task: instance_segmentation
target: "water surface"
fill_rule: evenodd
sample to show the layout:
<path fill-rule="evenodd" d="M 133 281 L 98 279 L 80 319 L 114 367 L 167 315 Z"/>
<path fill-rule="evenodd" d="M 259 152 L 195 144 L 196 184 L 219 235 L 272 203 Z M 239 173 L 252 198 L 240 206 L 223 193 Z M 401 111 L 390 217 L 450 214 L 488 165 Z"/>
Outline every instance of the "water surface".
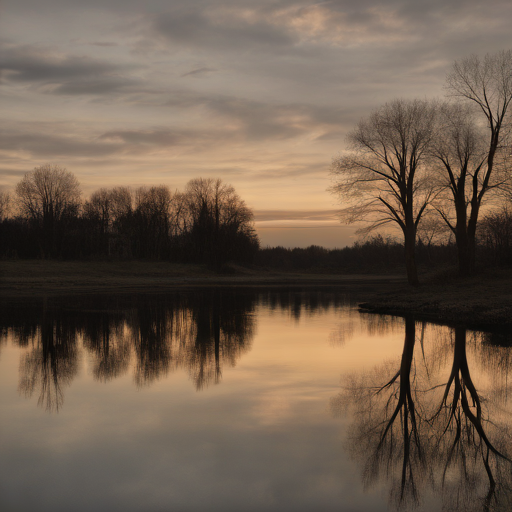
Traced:
<path fill-rule="evenodd" d="M 239 511 L 268 511 L 509 510 L 512 485 L 509 394 L 510 350 L 506 336 L 424 323 L 419 321 L 358 313 L 353 296 L 331 290 L 280 290 L 208 289 L 153 295 L 48 298 L 21 304 L 4 304 L 0 320 L 0 505 L 4 511 Z"/>

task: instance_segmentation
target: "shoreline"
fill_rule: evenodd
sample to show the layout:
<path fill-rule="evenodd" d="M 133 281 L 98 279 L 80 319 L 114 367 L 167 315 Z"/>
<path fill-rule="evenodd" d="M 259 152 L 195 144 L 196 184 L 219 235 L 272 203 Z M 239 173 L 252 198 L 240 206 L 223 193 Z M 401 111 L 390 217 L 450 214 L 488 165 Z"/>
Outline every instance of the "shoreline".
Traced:
<path fill-rule="evenodd" d="M 450 275 L 422 275 L 424 284 L 417 288 L 408 286 L 404 275 L 390 274 L 329 274 L 298 272 L 283 272 L 257 268 L 233 266 L 228 268 L 229 273 L 217 273 L 201 265 L 138 261 L 109 262 L 105 261 L 66 261 L 19 260 L 15 261 L 0 261 L 0 299 L 17 301 L 32 298 L 100 294 L 165 293 L 178 289 L 220 287 L 261 288 L 334 288 L 345 289 L 360 300 L 359 311 L 367 313 L 400 316 L 413 316 L 417 319 L 452 325 L 465 325 L 471 328 L 490 329 L 512 329 L 512 270 L 493 270 L 471 278 L 462 279 Z"/>
<path fill-rule="evenodd" d="M 359 311 L 368 313 L 401 316 L 412 316 L 416 319 L 453 326 L 465 326 L 472 329 L 495 330 L 512 330 L 512 272 L 508 270 L 493 270 L 481 275 L 468 278 L 449 278 L 443 279 L 438 277 L 427 282 L 418 288 L 404 287 L 397 288 L 385 294 L 379 292 L 368 297 L 366 301 L 359 304 Z"/>

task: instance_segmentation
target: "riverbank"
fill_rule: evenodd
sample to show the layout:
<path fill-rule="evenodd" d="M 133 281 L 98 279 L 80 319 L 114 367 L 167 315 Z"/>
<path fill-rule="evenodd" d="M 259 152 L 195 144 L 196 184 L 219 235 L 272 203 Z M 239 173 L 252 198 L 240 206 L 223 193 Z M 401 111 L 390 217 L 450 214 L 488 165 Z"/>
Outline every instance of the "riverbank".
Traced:
<path fill-rule="evenodd" d="M 380 290 L 369 296 L 366 302 L 360 304 L 361 311 L 383 314 L 389 314 L 401 316 L 412 315 L 416 318 L 440 322 L 453 325 L 464 325 L 477 328 L 512 328 L 512 270 L 494 270 L 469 278 L 462 279 L 449 274 L 427 277 L 423 277 L 424 284 L 417 288 L 406 286 L 399 286 L 384 292 Z"/>
<path fill-rule="evenodd" d="M 234 266 L 225 268 L 223 273 L 215 272 L 205 266 L 199 265 L 162 262 L 127 261 L 116 262 L 98 261 L 65 261 L 20 260 L 16 261 L 0 261 L 0 295 L 4 297 L 29 297 L 47 295 L 61 295 L 85 293 L 163 292 L 179 287 L 230 286 L 338 286 L 356 287 L 372 293 L 377 289 L 383 291 L 403 286 L 405 282 L 404 275 L 340 274 L 321 274 L 271 271 L 262 269 Z"/>
<path fill-rule="evenodd" d="M 224 273 L 215 272 L 205 266 L 164 262 L 125 261 L 119 262 L 95 261 L 63 261 L 20 260 L 16 261 L 0 261 L 0 295 L 4 300 L 46 296 L 109 293 L 163 293 L 179 288 L 222 286 L 257 287 L 342 287 L 361 300 L 360 309 L 367 312 L 402 316 L 413 315 L 417 318 L 455 325 L 460 324 L 477 328 L 512 328 L 512 271 L 492 271 L 467 279 L 461 279 L 450 274 L 422 276 L 423 285 L 415 289 L 408 286 L 404 275 L 348 274 L 325 274 L 276 271 L 236 266 L 226 268 Z"/>

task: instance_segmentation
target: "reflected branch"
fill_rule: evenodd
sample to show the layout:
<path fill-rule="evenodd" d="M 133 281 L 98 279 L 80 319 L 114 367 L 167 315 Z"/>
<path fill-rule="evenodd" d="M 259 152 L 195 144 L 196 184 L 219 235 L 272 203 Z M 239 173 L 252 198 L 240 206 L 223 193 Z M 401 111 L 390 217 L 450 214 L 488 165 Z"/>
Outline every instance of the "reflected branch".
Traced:
<path fill-rule="evenodd" d="M 447 510 L 455 511 L 482 510 L 509 510 L 501 507 L 510 503 L 512 483 L 511 461 L 505 447 L 510 440 L 500 422 L 493 423 L 489 417 L 488 403 L 479 393 L 471 371 L 467 353 L 466 332 L 464 328 L 455 328 L 453 345 L 447 342 L 428 351 L 424 323 L 420 335 L 421 354 L 415 357 L 416 326 L 412 319 L 405 319 L 405 336 L 399 371 L 392 371 L 391 365 L 367 374 L 332 401 L 334 407 L 344 404 L 355 406 L 354 422 L 349 432 L 350 450 L 353 456 L 365 461 L 363 479 L 366 487 L 372 486 L 382 479 L 390 482 L 390 500 L 398 508 L 405 507 L 411 509 L 420 502 L 420 491 L 430 482 L 433 492 L 440 495 Z M 450 357 L 449 376 L 445 384 L 436 382 L 437 374 L 432 365 L 439 365 L 439 371 L 446 366 L 439 357 L 443 353 Z M 391 375 L 381 386 L 369 386 L 368 381 L 381 380 L 382 370 Z"/>

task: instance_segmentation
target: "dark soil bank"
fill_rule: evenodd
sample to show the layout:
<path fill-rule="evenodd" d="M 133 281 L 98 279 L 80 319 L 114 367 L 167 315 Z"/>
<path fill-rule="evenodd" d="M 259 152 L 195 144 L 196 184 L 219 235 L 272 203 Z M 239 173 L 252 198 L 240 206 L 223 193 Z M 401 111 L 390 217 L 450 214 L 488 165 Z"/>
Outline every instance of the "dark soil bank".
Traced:
<path fill-rule="evenodd" d="M 419 319 L 425 319 L 454 325 L 463 324 L 469 327 L 482 328 L 512 328 L 512 272 L 507 270 L 490 272 L 467 279 L 462 279 L 450 277 L 439 277 L 425 281 L 427 283 L 417 288 L 411 288 L 406 286 L 395 288 L 389 292 L 378 292 L 370 297 L 368 301 L 360 304 L 360 309 L 369 312 L 385 314 L 392 314 L 401 316 L 412 315 Z"/>

